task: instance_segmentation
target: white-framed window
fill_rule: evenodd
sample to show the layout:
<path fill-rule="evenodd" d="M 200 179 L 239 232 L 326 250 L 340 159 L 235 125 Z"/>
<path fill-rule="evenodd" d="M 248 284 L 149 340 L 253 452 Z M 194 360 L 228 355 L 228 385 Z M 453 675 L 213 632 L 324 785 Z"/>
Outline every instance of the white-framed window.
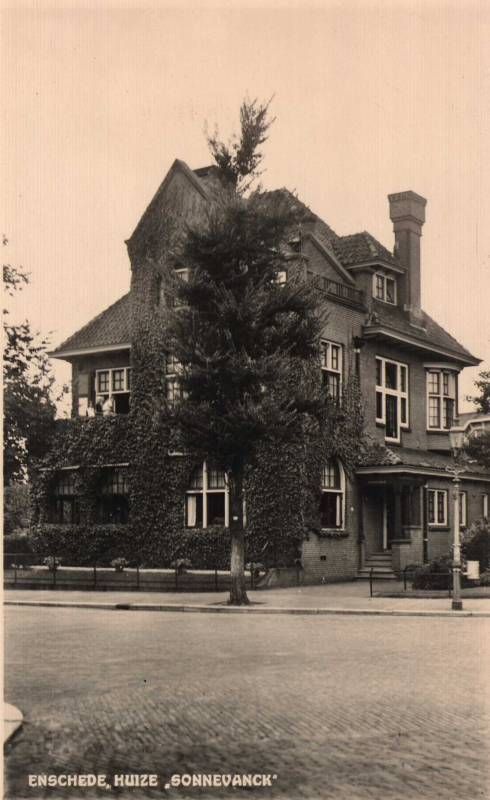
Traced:
<path fill-rule="evenodd" d="M 376 356 L 376 422 L 385 426 L 385 440 L 395 442 L 400 442 L 400 429 L 409 427 L 409 377 L 407 365 L 384 357 Z"/>
<path fill-rule="evenodd" d="M 343 529 L 344 525 L 345 503 L 345 474 L 341 463 L 335 459 L 329 459 L 322 469 L 321 488 L 320 517 L 321 525 L 322 529 Z"/>
<path fill-rule="evenodd" d="M 284 270 L 279 270 L 276 274 L 275 278 L 275 282 L 276 284 L 281 286 L 286 284 L 287 283 L 288 275 L 287 270 L 282 269 Z"/>
<path fill-rule="evenodd" d="M 448 490 L 428 489 L 428 523 L 432 526 L 447 526 L 448 514 Z"/>
<path fill-rule="evenodd" d="M 225 473 L 204 462 L 202 466 L 197 467 L 192 474 L 189 486 L 186 492 L 185 505 L 185 525 L 189 528 L 206 528 L 212 525 L 220 525 L 229 526 L 229 495 L 228 484 Z"/>
<path fill-rule="evenodd" d="M 455 416 L 456 394 L 456 375 L 452 372 L 446 370 L 432 369 L 427 370 L 427 427 L 431 430 L 446 430 L 452 427 Z"/>
<path fill-rule="evenodd" d="M 483 493 L 482 496 L 482 515 L 483 517 L 488 519 L 489 509 L 489 497 L 488 493 Z"/>
<path fill-rule="evenodd" d="M 340 344 L 326 340 L 321 340 L 320 345 L 320 357 L 323 383 L 327 390 L 328 395 L 335 400 L 339 400 L 341 396 L 342 386 L 343 352 Z"/>
<path fill-rule="evenodd" d="M 165 361 L 165 394 L 167 402 L 170 407 L 175 408 L 179 402 L 187 397 L 187 392 L 183 389 L 179 375 L 180 376 L 182 372 L 182 364 L 176 357 L 171 354 L 167 354 Z"/>
<path fill-rule="evenodd" d="M 95 379 L 96 411 L 102 411 L 104 404 L 108 400 L 112 400 L 113 410 L 116 414 L 129 412 L 129 404 L 131 389 L 131 367 L 120 367 L 96 370 Z"/>
<path fill-rule="evenodd" d="M 459 494 L 459 522 L 460 526 L 465 527 L 467 526 L 467 495 L 466 491 L 460 491 Z"/>
<path fill-rule="evenodd" d="M 397 300 L 396 285 L 396 279 L 381 272 L 378 272 L 373 275 L 373 297 L 376 299 L 387 303 L 396 305 Z"/>

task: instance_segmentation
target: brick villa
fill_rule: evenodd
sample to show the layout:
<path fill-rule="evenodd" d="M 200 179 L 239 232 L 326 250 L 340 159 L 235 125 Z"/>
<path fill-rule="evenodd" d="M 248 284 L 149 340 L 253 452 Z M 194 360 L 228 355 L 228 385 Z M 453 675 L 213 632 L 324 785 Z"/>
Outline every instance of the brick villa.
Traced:
<path fill-rule="evenodd" d="M 449 552 L 452 520 L 452 480 L 445 467 L 451 462 L 448 430 L 458 416 L 458 376 L 463 368 L 478 365 L 480 361 L 422 310 L 420 245 L 426 200 L 412 191 L 389 195 L 389 213 L 394 226 L 395 243 L 393 253 L 366 231 L 342 237 L 308 209 L 298 239 L 290 243 L 291 252 L 300 254 L 307 278 L 313 276 L 319 281 L 329 304 L 328 323 L 320 351 L 326 392 L 339 397 L 350 369 L 359 376 L 365 412 L 366 430 L 381 446 L 374 457 L 349 477 L 338 460 L 324 464 L 321 483 L 320 532 L 310 534 L 301 547 L 305 581 L 351 579 L 373 565 L 388 574 Z M 162 305 L 162 277 L 147 254 L 147 240 L 170 204 L 185 219 L 195 219 L 210 200 L 217 177 L 215 167 L 192 170 L 183 162 L 176 159 L 127 244 L 131 265 L 131 285 L 128 293 L 60 345 L 51 355 L 72 363 L 73 416 L 89 417 L 103 408 L 121 416 L 130 412 L 135 322 L 146 307 Z M 207 464 L 198 467 L 173 501 L 181 527 L 205 529 L 229 522 L 229 505 L 224 475 Z M 101 500 L 102 522 L 124 525 L 139 508 L 129 505 L 128 463 L 115 463 L 108 452 L 106 462 L 107 479 Z M 488 514 L 490 474 L 471 464 L 461 478 L 460 513 L 463 526 Z M 78 464 L 66 464 L 52 487 L 50 524 L 77 524 L 81 521 L 72 477 Z M 167 402 L 178 396 L 178 373 L 167 357 L 165 392 Z M 177 265 L 185 279 L 185 265 Z M 168 453 L 168 463 L 179 454 Z M 167 481 L 163 467 L 160 482 Z M 291 199 L 287 190 L 278 190 Z"/>

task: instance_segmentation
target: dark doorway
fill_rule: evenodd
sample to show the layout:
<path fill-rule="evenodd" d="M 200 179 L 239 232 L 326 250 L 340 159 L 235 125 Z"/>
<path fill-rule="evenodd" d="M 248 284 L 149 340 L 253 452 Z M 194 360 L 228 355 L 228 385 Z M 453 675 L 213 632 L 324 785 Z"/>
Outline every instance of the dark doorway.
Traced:
<path fill-rule="evenodd" d="M 384 538 L 384 544 L 387 549 L 391 549 L 391 544 L 393 539 L 397 538 L 395 527 L 395 497 L 393 489 L 390 487 L 386 487 L 385 500 L 385 518 L 386 532 Z"/>

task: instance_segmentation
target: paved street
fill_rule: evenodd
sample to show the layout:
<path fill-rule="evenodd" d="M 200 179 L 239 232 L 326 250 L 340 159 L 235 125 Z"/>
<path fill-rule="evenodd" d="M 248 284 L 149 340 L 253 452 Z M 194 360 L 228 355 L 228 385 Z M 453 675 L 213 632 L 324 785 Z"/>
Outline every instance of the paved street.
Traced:
<path fill-rule="evenodd" d="M 6 612 L 6 700 L 21 708 L 27 721 L 7 755 L 8 798 L 92 798 L 96 793 L 89 789 L 34 789 L 27 786 L 27 773 L 159 773 L 160 788 L 99 790 L 99 797 L 256 797 L 364 800 L 487 799 L 490 795 L 489 754 L 490 619 L 370 617 L 244 616 L 11 607 Z M 172 774 L 199 773 L 261 773 L 277 775 L 272 788 L 236 789 L 163 788 Z"/>

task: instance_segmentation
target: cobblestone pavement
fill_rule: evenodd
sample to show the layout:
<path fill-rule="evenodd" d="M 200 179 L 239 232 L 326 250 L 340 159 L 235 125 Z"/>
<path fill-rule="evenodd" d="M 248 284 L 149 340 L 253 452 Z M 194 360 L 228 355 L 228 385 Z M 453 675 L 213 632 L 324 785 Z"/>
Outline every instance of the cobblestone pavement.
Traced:
<path fill-rule="evenodd" d="M 490 623 L 489 619 L 341 617 L 260 617 L 12 607 L 6 610 L 6 700 L 22 709 L 27 722 L 9 747 L 6 763 L 8 778 L 7 798 L 94 798 L 92 789 L 28 789 L 27 773 L 157 773 L 161 782 L 158 789 L 99 790 L 99 796 L 133 798 L 227 798 L 232 797 L 357 800 L 454 800 L 462 798 L 485 800 L 490 796 L 489 754 L 490 734 Z M 261 773 L 277 775 L 271 789 L 164 789 L 171 774 L 203 773 Z"/>

